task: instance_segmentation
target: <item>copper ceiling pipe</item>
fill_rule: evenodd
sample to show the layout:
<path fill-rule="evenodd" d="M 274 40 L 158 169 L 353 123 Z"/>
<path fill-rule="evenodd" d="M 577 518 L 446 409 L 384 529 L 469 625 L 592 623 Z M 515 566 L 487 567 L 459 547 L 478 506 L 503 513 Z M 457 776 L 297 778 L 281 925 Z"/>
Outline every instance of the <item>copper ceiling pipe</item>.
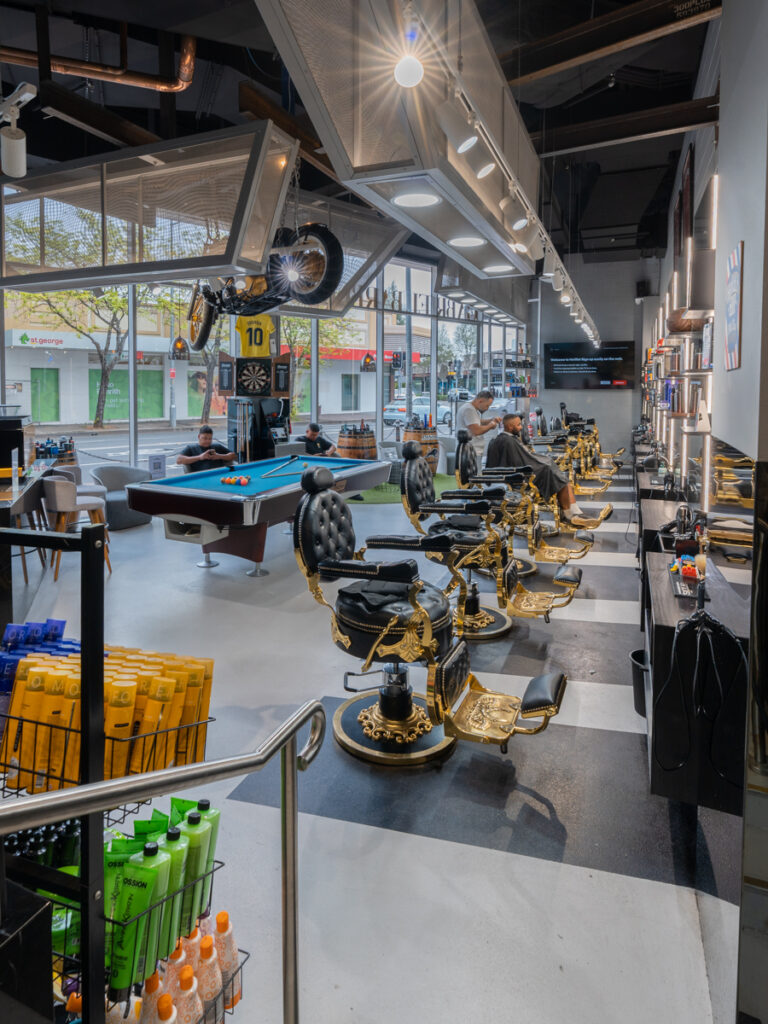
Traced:
<path fill-rule="evenodd" d="M 165 93 L 176 93 L 186 90 L 193 81 L 196 50 L 196 39 L 191 36 L 183 36 L 181 40 L 178 72 L 175 80 L 141 72 L 129 71 L 126 66 L 125 49 L 121 44 L 122 66 L 115 66 L 85 61 L 67 57 L 51 56 L 50 61 L 51 71 L 59 74 L 75 76 L 137 87 Z M 0 46 L 0 62 L 38 69 L 37 52 L 8 47 Z"/>

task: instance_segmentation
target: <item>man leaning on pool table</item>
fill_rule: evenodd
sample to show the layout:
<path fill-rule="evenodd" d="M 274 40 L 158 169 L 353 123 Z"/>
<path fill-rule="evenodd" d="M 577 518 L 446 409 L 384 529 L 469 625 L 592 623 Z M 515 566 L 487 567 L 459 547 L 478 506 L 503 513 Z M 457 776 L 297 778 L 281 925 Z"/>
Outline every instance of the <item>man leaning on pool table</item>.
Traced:
<path fill-rule="evenodd" d="M 225 464 L 231 465 L 237 456 L 219 443 L 213 443 L 213 428 L 208 425 L 202 425 L 198 433 L 198 444 L 187 444 L 177 458 L 177 463 L 187 467 L 189 472 L 193 472 L 216 468 L 217 465 Z"/>

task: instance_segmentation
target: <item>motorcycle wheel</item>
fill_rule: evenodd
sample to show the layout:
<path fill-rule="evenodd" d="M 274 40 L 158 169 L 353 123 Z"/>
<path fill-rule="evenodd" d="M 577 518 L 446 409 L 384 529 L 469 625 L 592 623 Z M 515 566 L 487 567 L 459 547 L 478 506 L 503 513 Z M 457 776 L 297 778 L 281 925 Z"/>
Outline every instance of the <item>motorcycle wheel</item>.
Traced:
<path fill-rule="evenodd" d="M 196 291 L 191 302 L 188 316 L 190 328 L 190 349 L 197 352 L 202 351 L 205 347 L 209 338 L 211 330 L 216 318 L 216 311 L 213 306 L 208 303 L 200 292 Z"/>
<path fill-rule="evenodd" d="M 343 272 L 344 260 L 342 247 L 336 237 L 325 225 L 309 223 L 302 226 L 294 233 L 288 233 L 286 228 L 281 230 L 275 240 L 275 245 L 292 245 L 298 243 L 309 243 L 308 250 L 293 257 L 291 266 L 288 260 L 277 257 L 270 257 L 267 273 L 270 290 L 287 292 L 291 299 L 306 305 L 319 304 L 331 296 L 338 286 Z M 297 280 L 291 282 L 286 275 L 291 268 L 299 274 Z"/>

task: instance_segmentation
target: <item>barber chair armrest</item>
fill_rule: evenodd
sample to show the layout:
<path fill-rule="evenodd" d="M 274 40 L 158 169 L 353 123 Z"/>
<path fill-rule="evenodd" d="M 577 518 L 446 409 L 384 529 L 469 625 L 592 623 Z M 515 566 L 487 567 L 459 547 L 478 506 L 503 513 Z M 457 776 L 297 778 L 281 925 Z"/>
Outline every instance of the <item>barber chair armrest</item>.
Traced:
<path fill-rule="evenodd" d="M 378 535 L 366 538 L 366 548 L 371 550 L 380 549 L 448 553 L 454 546 L 455 536 L 450 533 L 430 535 Z"/>
<path fill-rule="evenodd" d="M 452 501 L 459 500 L 479 500 L 495 502 L 499 502 L 507 499 L 507 487 L 503 484 L 494 484 L 483 488 L 460 489 L 443 491 L 440 500 L 448 500 Z"/>
<path fill-rule="evenodd" d="M 419 573 L 417 563 L 412 559 L 408 559 L 398 562 L 363 562 L 365 561 L 349 560 L 326 560 L 318 563 L 318 571 L 325 578 L 350 578 L 376 580 L 386 582 L 411 584 L 419 580 Z"/>
<path fill-rule="evenodd" d="M 419 506 L 419 514 L 435 514 L 439 515 L 452 514 L 472 515 L 485 516 L 491 511 L 491 502 L 482 500 L 468 501 L 445 501 L 438 500 L 431 502 L 426 502 Z"/>

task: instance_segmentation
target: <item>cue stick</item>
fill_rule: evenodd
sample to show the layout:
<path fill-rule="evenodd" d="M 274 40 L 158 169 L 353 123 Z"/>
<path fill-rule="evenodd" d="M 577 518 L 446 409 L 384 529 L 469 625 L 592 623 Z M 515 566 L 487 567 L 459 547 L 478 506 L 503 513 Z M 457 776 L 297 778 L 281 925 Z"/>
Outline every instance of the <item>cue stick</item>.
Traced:
<path fill-rule="evenodd" d="M 262 479 L 275 475 L 283 475 L 277 473 L 278 470 L 282 470 L 301 457 L 297 455 L 289 456 L 286 461 L 281 464 L 262 474 Z"/>

